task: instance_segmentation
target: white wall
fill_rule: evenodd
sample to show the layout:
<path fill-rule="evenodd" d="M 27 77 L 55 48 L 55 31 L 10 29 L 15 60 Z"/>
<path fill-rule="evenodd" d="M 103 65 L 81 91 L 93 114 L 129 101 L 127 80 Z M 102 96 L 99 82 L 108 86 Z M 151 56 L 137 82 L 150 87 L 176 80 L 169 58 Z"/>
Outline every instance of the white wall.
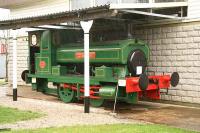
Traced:
<path fill-rule="evenodd" d="M 148 0 L 71 0 L 72 6 L 72 10 L 74 10 L 86 8 L 97 6 L 99 6 L 109 4 L 116 3 L 114 4 L 119 3 L 141 3 L 148 2 Z"/>
<path fill-rule="evenodd" d="M 17 18 L 26 17 L 42 15 L 52 13 L 66 11 L 70 10 L 69 9 L 69 0 L 41 0 L 41 1 L 33 3 L 29 5 L 27 5 L 27 4 L 14 7 L 11 10 L 11 17 Z"/>
<path fill-rule="evenodd" d="M 3 20 L 9 18 L 10 14 L 10 10 L 6 9 L 0 8 L 0 20 Z"/>
<path fill-rule="evenodd" d="M 6 58 L 5 54 L 0 54 L 0 78 L 5 78 L 6 76 Z"/>
<path fill-rule="evenodd" d="M 188 17 L 191 18 L 200 18 L 200 0 L 188 0 Z"/>
<path fill-rule="evenodd" d="M 7 54 L 3 53 L 0 52 L 0 78 L 5 78 L 6 76 L 6 55 Z M 4 46 L 7 45 L 5 39 L 6 38 L 9 36 L 9 31 L 7 30 L 0 30 L 0 50 L 1 52 L 1 47 L 2 49 L 1 45 L 3 44 Z M 0 20 L 8 19 L 10 15 L 10 10 L 6 9 L 4 9 L 0 8 Z"/>
<path fill-rule="evenodd" d="M 6 9 L 0 8 L 0 20 L 4 20 L 9 18 L 10 16 L 10 10 Z M 4 30 L 5 31 L 1 30 L 0 31 L 0 38 L 6 38 L 8 36 L 8 32 Z"/>

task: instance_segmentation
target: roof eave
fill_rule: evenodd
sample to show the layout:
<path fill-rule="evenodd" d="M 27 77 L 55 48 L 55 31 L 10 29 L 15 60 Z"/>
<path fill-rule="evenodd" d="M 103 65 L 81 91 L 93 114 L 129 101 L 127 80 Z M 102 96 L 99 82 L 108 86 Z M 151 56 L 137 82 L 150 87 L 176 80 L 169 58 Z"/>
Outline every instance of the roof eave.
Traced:
<path fill-rule="evenodd" d="M 19 29 L 25 27 L 30 27 L 44 25 L 51 24 L 55 24 L 69 22 L 75 22 L 79 21 L 96 19 L 112 17 L 112 16 L 116 16 L 117 14 L 116 10 L 110 9 L 109 10 L 109 5 L 103 5 L 105 6 L 100 6 L 96 7 L 83 9 L 70 11 L 66 12 L 61 12 L 52 14 L 42 15 L 43 16 L 30 17 L 14 19 L 0 21 L 0 28 L 1 30 L 10 29 Z"/>

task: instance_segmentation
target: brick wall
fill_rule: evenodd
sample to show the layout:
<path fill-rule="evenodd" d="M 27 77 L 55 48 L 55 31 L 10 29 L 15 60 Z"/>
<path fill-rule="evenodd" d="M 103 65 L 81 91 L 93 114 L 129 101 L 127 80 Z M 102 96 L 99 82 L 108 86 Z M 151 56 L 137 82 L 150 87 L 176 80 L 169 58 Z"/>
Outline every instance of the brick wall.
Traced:
<path fill-rule="evenodd" d="M 17 40 L 17 56 L 18 54 L 17 61 L 17 68 L 18 66 L 17 71 L 18 75 L 17 76 L 18 81 L 18 85 L 25 85 L 24 81 L 22 81 L 21 76 L 21 74 L 23 70 L 27 70 L 28 66 L 27 62 L 28 58 L 28 37 L 24 36 L 25 37 L 21 36 L 23 37 L 18 37 Z M 12 40 L 10 40 L 10 42 L 8 46 L 8 80 L 11 85 L 12 83 L 12 72 L 13 69 L 12 62 L 13 64 L 12 59 L 13 61 L 12 55 L 13 57 L 12 53 L 13 49 L 12 42 Z"/>
<path fill-rule="evenodd" d="M 134 27 L 132 31 L 134 37 L 144 40 L 149 43 L 150 49 L 151 49 L 149 67 L 147 68 L 151 71 L 155 71 L 158 74 L 163 72 L 167 73 L 171 73 L 175 71 L 179 72 L 180 76 L 180 84 L 176 87 L 170 88 L 168 95 L 162 95 L 162 99 L 176 101 L 195 103 L 200 103 L 200 22 L 196 23 L 191 23 L 180 24 L 168 25 L 155 26 L 141 27 Z"/>

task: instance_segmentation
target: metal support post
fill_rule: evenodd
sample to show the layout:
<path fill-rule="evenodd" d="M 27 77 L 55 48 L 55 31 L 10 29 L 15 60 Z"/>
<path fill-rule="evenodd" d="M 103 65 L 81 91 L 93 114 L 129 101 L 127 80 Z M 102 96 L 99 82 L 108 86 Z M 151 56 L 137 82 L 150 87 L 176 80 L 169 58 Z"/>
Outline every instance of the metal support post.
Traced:
<path fill-rule="evenodd" d="M 89 20 L 91 21 L 81 21 L 80 23 L 82 28 L 84 32 L 84 94 L 85 98 L 84 101 L 84 111 L 85 113 L 89 113 L 90 111 L 89 112 L 90 102 L 90 77 L 89 62 L 89 32 L 93 23 L 93 20 Z"/>
<path fill-rule="evenodd" d="M 13 101 L 17 101 L 17 41 L 16 34 L 16 30 L 13 30 Z"/>

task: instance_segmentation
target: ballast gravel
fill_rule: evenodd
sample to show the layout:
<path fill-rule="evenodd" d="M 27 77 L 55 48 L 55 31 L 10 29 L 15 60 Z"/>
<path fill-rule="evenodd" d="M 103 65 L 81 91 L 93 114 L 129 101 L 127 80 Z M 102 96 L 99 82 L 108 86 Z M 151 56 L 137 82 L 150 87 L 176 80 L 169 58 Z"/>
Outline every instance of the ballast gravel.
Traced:
<path fill-rule="evenodd" d="M 0 125 L 0 129 L 8 128 L 9 129 L 32 129 L 36 128 L 53 127 L 67 126 L 80 125 L 91 125 L 106 124 L 127 123 L 142 123 L 144 122 L 134 120 L 117 118 L 116 116 L 111 115 L 111 111 L 107 111 L 101 108 L 90 108 L 90 113 L 86 115 L 83 111 L 84 108 L 83 105 L 71 104 L 67 104 L 59 102 L 47 101 L 40 100 L 34 99 L 22 98 L 18 98 L 18 101 L 12 101 L 12 97 L 1 97 L 0 100 L 0 105 L 3 106 L 17 108 L 21 110 L 28 110 L 36 112 L 40 112 L 46 114 L 46 115 L 40 118 L 35 119 L 26 121 L 22 121 L 11 124 L 4 124 Z"/>

